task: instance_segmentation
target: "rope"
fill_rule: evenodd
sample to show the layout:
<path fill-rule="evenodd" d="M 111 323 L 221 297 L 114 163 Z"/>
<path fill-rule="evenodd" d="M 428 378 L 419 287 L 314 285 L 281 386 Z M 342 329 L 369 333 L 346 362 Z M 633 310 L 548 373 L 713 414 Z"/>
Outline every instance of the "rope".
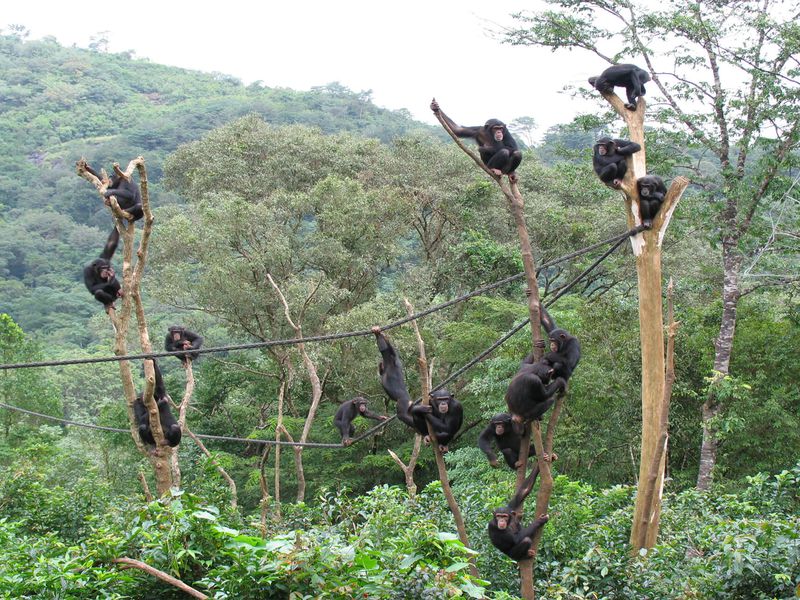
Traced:
<path fill-rule="evenodd" d="M 529 323 L 531 319 L 527 318 L 510 330 L 485 350 L 447 377 L 430 391 L 431 393 L 443 388 L 488 356 Z M 600 264 L 629 237 L 645 229 L 640 225 L 612 239 L 617 241 L 586 269 L 565 286 L 559 290 L 553 298 L 544 304 L 547 309 L 551 306 Z M 242 442 L 263 445 L 276 445 L 321 448 L 343 448 L 342 444 L 313 442 L 290 442 L 279 440 L 267 440 L 205 434 L 195 434 L 198 438 L 222 441 Z M 10 410 L 69 425 L 92 429 L 129 434 L 130 430 L 76 422 L 32 411 L 0 402 L 0 407 Z M 374 426 L 352 440 L 351 445 L 371 436 L 397 418 L 396 414 Z M 518 274 L 505 279 L 465 295 L 464 297 L 471 297 L 487 288 L 491 289 L 520 278 L 525 274 Z M 429 314 L 434 311 L 429 309 L 417 314 L 385 326 L 383 330 L 395 327 L 425 314 Z M 562 257 L 548 263 L 543 264 L 537 271 L 562 261 L 568 258 Z M 457 300 L 452 300 L 439 306 L 454 304 Z M 6 365 L 5 368 L 20 368 L 14 365 Z M 181 354 L 177 353 L 164 353 L 162 355 Z M 114 357 L 118 359 L 133 357 Z M 147 358 L 153 355 L 142 355 Z M 419 402 L 422 398 L 418 398 L 415 402 Z M 341 337 L 345 334 L 337 334 Z"/>
<path fill-rule="evenodd" d="M 159 358 L 171 356 L 180 357 L 191 353 L 204 354 L 272 347 L 314 342 L 331 341 L 353 337 L 360 337 L 372 335 L 371 330 L 358 330 L 336 334 L 326 334 L 301 338 L 282 339 L 208 348 L 193 349 L 168 352 L 155 352 L 118 356 L 21 363 L 0 364 L 0 370 L 72 365 Z M 444 309 L 471 298 L 503 286 L 524 277 L 525 273 L 518 273 L 422 311 L 382 326 L 381 331 L 392 329 L 414 320 Z M 537 275 L 544 269 L 587 253 L 603 245 L 614 242 L 613 250 L 619 246 L 621 242 L 643 230 L 640 226 L 543 264 L 537 270 Z"/>

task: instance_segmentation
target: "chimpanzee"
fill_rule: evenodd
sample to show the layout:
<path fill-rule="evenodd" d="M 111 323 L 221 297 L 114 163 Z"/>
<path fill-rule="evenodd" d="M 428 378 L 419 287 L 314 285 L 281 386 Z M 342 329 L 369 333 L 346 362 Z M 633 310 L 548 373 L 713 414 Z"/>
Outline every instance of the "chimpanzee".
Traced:
<path fill-rule="evenodd" d="M 521 439 L 518 433 L 512 428 L 512 418 L 510 414 L 505 412 L 494 415 L 490 422 L 478 438 L 478 447 L 486 454 L 492 467 L 498 467 L 497 457 L 492 448 L 492 441 L 496 443 L 498 448 L 503 455 L 508 466 L 515 470 L 518 466 Z"/>
<path fill-rule="evenodd" d="M 440 115 L 456 136 L 464 138 L 475 138 L 479 146 L 478 150 L 482 161 L 497 177 L 507 173 L 511 181 L 516 181 L 517 176 L 514 172 L 522 160 L 522 154 L 513 138 L 502 121 L 495 119 L 490 119 L 482 126 L 461 127 L 454 122 L 441 110 L 435 99 L 431 103 L 430 107 L 433 112 Z"/>
<path fill-rule="evenodd" d="M 593 167 L 600 180 L 616 188 L 620 186 L 627 170 L 627 157 L 640 150 L 641 146 L 637 143 L 626 140 L 604 137 L 595 142 L 593 156 Z"/>
<path fill-rule="evenodd" d="M 430 405 L 416 404 L 411 410 L 415 424 L 415 428 L 419 431 L 421 424 L 424 428 L 424 432 L 419 432 L 428 440 L 428 433 L 427 426 L 421 422 L 421 416 L 431 424 L 440 452 L 444 453 L 448 452 L 448 445 L 460 428 L 463 422 L 463 409 L 461 403 L 457 401 L 447 389 L 441 389 L 431 393 Z"/>
<path fill-rule="evenodd" d="M 550 351 L 543 356 L 540 362 L 551 369 L 551 373 L 548 379 L 562 378 L 566 383 L 571 376 L 581 357 L 580 345 L 577 338 L 564 329 L 558 327 L 547 311 L 542 307 L 542 323 L 549 336 Z"/>
<path fill-rule="evenodd" d="M 637 179 L 637 186 L 640 198 L 639 202 L 640 206 L 640 213 L 642 220 L 642 224 L 648 227 L 652 227 L 652 221 L 659 210 L 666 194 L 667 190 L 664 182 L 659 176 L 648 175 Z"/>
<path fill-rule="evenodd" d="M 104 194 L 106 205 L 110 205 L 110 196 L 114 196 L 117 200 L 118 204 L 122 210 L 128 212 L 132 217 L 133 222 L 140 219 L 144 216 L 140 190 L 138 185 L 132 181 L 126 179 L 120 175 L 115 175 L 111 180 L 107 189 Z"/>
<path fill-rule="evenodd" d="M 536 531 L 549 520 L 549 515 L 544 515 L 534 520 L 528 528 L 521 528 L 519 510 L 525 499 L 530 494 L 539 472 L 538 464 L 506 506 L 493 510 L 493 518 L 488 525 L 488 534 L 492 543 L 496 548 L 516 561 L 527 559 L 533 556 L 532 545 L 532 539 Z"/>
<path fill-rule="evenodd" d="M 387 395 L 396 402 L 397 418 L 410 427 L 417 429 L 414 420 L 410 414 L 411 400 L 404 378 L 403 365 L 395 349 L 382 333 L 379 326 L 375 326 L 370 329 L 376 337 L 376 342 L 382 357 L 378 367 L 382 385 Z"/>
<path fill-rule="evenodd" d="M 611 66 L 603 71 L 600 76 L 588 78 L 589 83 L 595 88 L 602 93 L 613 92 L 613 87 L 625 87 L 628 101 L 624 106 L 630 110 L 636 110 L 638 98 L 645 95 L 644 83 L 650 81 L 650 74 L 646 71 L 633 64 L 621 64 Z"/>
<path fill-rule="evenodd" d="M 158 408 L 161 427 L 166 441 L 169 446 L 174 447 L 180 443 L 182 434 L 180 426 L 169 408 L 169 397 L 166 391 L 162 375 L 157 362 L 153 359 L 153 364 L 155 375 L 155 386 L 153 396 Z M 139 431 L 140 438 L 144 444 L 156 444 L 150 425 L 150 416 L 143 399 L 143 393 L 139 393 L 134 403 L 134 411 Z"/>
<path fill-rule="evenodd" d="M 119 234 L 115 228 L 111 233 L 99 258 L 95 259 L 84 268 L 83 272 L 85 284 L 87 288 L 99 302 L 103 303 L 107 313 L 114 308 L 114 303 L 117 298 L 122 296 L 123 292 L 110 261 L 114 254 L 119 240 Z"/>
<path fill-rule="evenodd" d="M 352 438 L 355 432 L 355 427 L 352 423 L 355 418 L 359 416 L 379 421 L 383 421 L 388 418 L 383 415 L 379 415 L 370 411 L 367 406 L 367 399 L 363 397 L 358 396 L 341 404 L 334 418 L 334 425 L 338 428 L 341 433 L 343 446 L 349 446 L 352 442 Z"/>
<path fill-rule="evenodd" d="M 181 326 L 173 325 L 168 328 L 168 332 L 165 339 L 165 350 L 169 352 L 192 349 L 195 350 L 200 348 L 203 342 L 203 338 L 197 334 Z M 185 366 L 191 361 L 196 360 L 200 353 L 192 352 L 177 356 Z"/>
<path fill-rule="evenodd" d="M 115 197 L 121 209 L 129 213 L 132 217 L 133 221 L 139 220 L 144 216 L 140 189 L 135 183 L 116 173 L 111 179 L 104 194 L 104 202 L 107 206 L 110 205 L 110 195 Z M 84 168 L 90 173 L 102 181 L 101 176 L 88 165 L 84 163 Z"/>
<path fill-rule="evenodd" d="M 533 362 L 533 354 L 529 354 L 521 363 L 518 371 L 512 379 L 505 395 L 506 402 L 514 422 L 519 423 L 532 420 L 539 420 L 544 413 L 552 406 L 555 401 L 554 395 L 566 388 L 566 381 L 560 377 L 549 383 L 543 381 L 543 373 L 553 369 L 541 362 Z"/>

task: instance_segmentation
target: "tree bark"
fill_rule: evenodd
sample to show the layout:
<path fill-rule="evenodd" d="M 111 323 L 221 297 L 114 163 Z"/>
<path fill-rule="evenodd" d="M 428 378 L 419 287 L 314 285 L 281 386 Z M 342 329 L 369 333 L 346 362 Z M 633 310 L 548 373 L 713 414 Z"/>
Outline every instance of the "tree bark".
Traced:
<path fill-rule="evenodd" d="M 431 424 L 427 421 L 428 434 L 437 465 L 438 472 L 444 495 L 454 519 L 460 540 L 469 549 L 469 542 L 463 517 L 457 502 L 451 489 L 444 459 Z M 412 320 L 412 324 L 417 338 L 419 355 L 418 362 L 420 377 L 422 403 L 428 405 L 430 401 L 431 378 L 426 357 L 425 346 L 416 321 Z M 474 557 L 469 558 L 470 572 L 473 577 L 478 578 Z M 403 299 L 409 316 L 413 315 L 415 311 L 408 299 Z"/>
<path fill-rule="evenodd" d="M 135 224 L 129 220 L 127 226 L 123 225 L 123 219 L 128 219 L 131 215 L 121 210 L 116 200 L 112 195 L 109 205 L 116 227 L 120 234 L 123 245 L 122 256 L 123 260 L 122 309 L 118 316 L 113 309 L 108 312 L 115 332 L 114 352 L 119 356 L 127 355 L 127 338 L 132 312 L 136 315 L 142 353 L 150 353 L 152 349 L 142 303 L 140 290 L 154 218 L 150 207 L 147 174 L 143 156 L 130 161 L 124 173 L 115 162 L 114 169 L 116 174 L 130 180 L 134 170 L 138 170 L 144 216 L 142 234 L 136 254 L 137 258 L 134 264 L 133 257 Z M 154 471 L 158 496 L 166 496 L 173 484 L 173 471 L 179 468 L 172 460 L 174 449 L 167 444 L 162 432 L 157 406 L 153 398 L 154 382 L 153 361 L 144 360 L 145 384 L 143 400 L 149 412 L 151 429 L 157 445 L 151 452 L 141 441 L 133 408 L 136 397 L 136 393 L 129 361 L 119 361 L 120 374 L 127 403 L 131 435 L 139 452 L 149 460 Z M 92 173 L 84 159 L 80 159 L 76 165 L 77 174 L 93 184 L 102 199 L 109 183 L 105 170 L 101 170 L 101 180 Z"/>
<path fill-rule="evenodd" d="M 297 345 L 300 352 L 312 386 L 312 399 L 300 438 L 300 443 L 306 443 L 322 396 L 322 388 L 316 367 L 306 351 L 304 342 Z M 306 486 L 302 457 L 303 446 L 293 446 L 298 482 L 296 501 L 301 503 L 304 499 Z M 302 339 L 303 335 L 301 326 L 295 324 L 291 317 L 287 300 L 269 273 L 267 278 L 277 293 L 284 307 L 285 318 L 294 331 L 297 339 Z M 306 303 L 312 299 L 318 288 L 319 284 L 308 297 Z"/>
<path fill-rule="evenodd" d="M 702 410 L 703 436 L 696 487 L 700 490 L 708 490 L 713 480 L 713 469 L 716 463 L 718 444 L 713 420 L 724 408 L 717 400 L 716 387 L 718 382 L 729 374 L 732 349 L 736 325 L 738 303 L 741 296 L 739 281 L 742 258 L 738 250 L 738 237 L 729 235 L 723 238 L 722 252 L 723 256 L 723 308 L 720 328 L 715 344 L 714 374 Z"/>
<path fill-rule="evenodd" d="M 121 569 L 134 568 L 139 569 L 179 589 L 192 597 L 204 600 L 208 598 L 208 596 L 199 591 L 178 579 L 141 561 L 125 557 L 112 559 L 112 563 L 119 564 Z"/>

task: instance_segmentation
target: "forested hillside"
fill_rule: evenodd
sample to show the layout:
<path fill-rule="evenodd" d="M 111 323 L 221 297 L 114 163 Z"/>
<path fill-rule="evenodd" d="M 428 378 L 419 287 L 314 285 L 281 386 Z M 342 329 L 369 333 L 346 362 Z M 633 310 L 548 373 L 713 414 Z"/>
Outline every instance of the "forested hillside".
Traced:
<path fill-rule="evenodd" d="M 400 134 L 431 129 L 412 121 L 404 111 L 389 111 L 372 105 L 368 92 L 355 93 L 335 83 L 307 92 L 265 88 L 258 84 L 247 86 L 224 74 L 207 74 L 154 64 L 125 55 L 62 47 L 53 40 L 29 41 L 6 35 L 0 38 L 0 202 L 4 211 L 0 231 L 0 273 L 4 308 L 25 328 L 62 343 L 81 345 L 98 340 L 80 326 L 92 313 L 85 304 L 80 270 L 107 234 L 108 216 L 105 208 L 75 175 L 74 162 L 84 155 L 90 164 L 110 170 L 112 161 L 126 161 L 140 154 L 146 156 L 154 206 L 185 202 L 180 190 L 165 191 L 162 176 L 164 158 L 179 146 L 250 112 L 273 124 L 306 124 L 327 133 L 351 131 L 387 142 Z"/>
<path fill-rule="evenodd" d="M 369 96 L 333 84 L 306 92 L 243 85 L 230 77 L 171 68 L 126 56 L 0 35 L 0 592 L 0 598 L 184 598 L 181 581 L 208 598 L 518 598 L 518 566 L 489 542 L 487 522 L 516 492 L 512 460 L 484 455 L 478 439 L 493 439 L 492 417 L 505 411 L 508 385 L 532 349 L 520 243 L 502 186 L 474 164 L 443 132 L 372 104 Z M 764 114 L 760 127 L 743 127 L 742 99 L 717 98 L 717 112 L 686 117 L 692 126 L 682 133 L 676 107 L 647 95 L 647 173 L 692 181 L 672 216 L 663 241 L 663 280 L 674 279 L 675 347 L 660 531 L 656 546 L 637 555 L 630 546 L 642 429 L 639 286 L 629 226 L 619 191 L 600 182 L 591 165 L 597 137 L 629 135 L 597 91 L 597 112 L 550 130 L 539 147 L 524 149 L 517 182 L 538 273 L 538 290 L 553 320 L 580 341 L 580 361 L 569 379 L 549 463 L 556 481 L 535 563 L 536 593 L 547 599 L 790 598 L 800 589 L 800 308 L 798 301 L 798 131 L 800 103 L 786 79 L 780 85 L 753 68 L 764 95 L 745 100 L 787 112 Z M 147 195 L 154 219 L 137 221 L 111 261 L 123 281 L 123 252 L 132 239 L 148 243 L 141 289 L 143 325 L 118 319 L 138 298 L 126 287 L 111 318 L 84 287 L 82 268 L 99 255 L 112 229 L 112 212 L 75 165 L 82 156 L 97 170 L 143 156 Z M 433 386 L 443 384 L 463 408 L 463 423 L 444 454 L 449 485 L 464 517 L 469 544 L 459 540 L 432 449 L 394 416 L 399 405 L 381 374 L 397 367 L 374 326 L 396 350 L 412 400 L 425 388 L 417 361 L 423 346 Z M 114 351 L 139 354 L 148 339 L 158 354 L 173 324 L 201 334 L 204 353 L 184 366 L 174 355 L 156 358 L 165 389 L 149 360 L 116 361 Z M 704 128 L 722 122 L 740 135 L 732 153 L 741 170 L 722 159 Z M 578 44 L 546 29 L 542 22 L 521 21 L 516 43 Z M 364 397 L 374 420 L 355 417 L 351 434 L 333 424 L 338 410 L 355 397 Z M 728 362 L 720 369 L 721 325 L 731 304 L 730 285 L 737 286 Z M 160 439 L 164 411 L 182 420 L 180 444 L 174 450 Z M 717 446 L 711 481 L 697 481 L 709 435 Z M 770 32 L 789 56 L 799 56 L 795 36 Z M 671 34 L 677 24 L 643 20 L 653 36 Z M 737 208 L 743 213 L 734 243 L 728 227 Z M 405 324 L 407 299 L 422 316 Z M 534 493 L 525 505 L 525 524 L 534 519 Z M 162 473 L 175 484 L 160 500 Z M 411 481 L 400 467 L 418 459 Z M 41 360 L 62 364 L 4 369 Z M 731 283 L 731 243 L 739 260 Z"/>

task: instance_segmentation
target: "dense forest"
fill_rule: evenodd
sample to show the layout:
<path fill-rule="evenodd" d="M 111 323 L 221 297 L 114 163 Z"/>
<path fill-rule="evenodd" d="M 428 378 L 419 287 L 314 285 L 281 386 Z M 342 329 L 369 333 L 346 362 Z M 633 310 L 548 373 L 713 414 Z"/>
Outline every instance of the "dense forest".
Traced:
<path fill-rule="evenodd" d="M 0 598 L 183 598 L 187 594 L 166 573 L 210 598 L 517 598 L 521 572 L 488 541 L 486 524 L 514 493 L 514 475 L 501 458 L 494 469 L 477 444 L 492 416 L 505 410 L 508 384 L 531 349 L 530 328 L 523 328 L 480 360 L 474 360 L 529 315 L 516 226 L 500 189 L 442 131 L 372 104 L 371 96 L 334 83 L 306 92 L 244 84 L 226 75 L 187 71 L 101 50 L 62 47 L 53 39 L 31 40 L 19 28 L 0 38 L 0 367 L 46 361 L 53 365 L 0 370 Z M 533 252 L 539 266 L 538 289 L 554 320 L 580 340 L 581 360 L 569 382 L 554 441 L 552 498 L 535 562 L 535 590 L 541 598 L 791 598 L 800 593 L 800 308 L 798 290 L 800 144 L 799 23 L 755 2 L 741 2 L 736 26 L 751 33 L 730 41 L 725 3 L 688 4 L 609 26 L 608 38 L 636 31 L 616 62 L 663 61 L 647 85 L 647 172 L 690 180 L 663 239 L 663 278 L 674 280 L 675 365 L 658 544 L 638 554 L 629 546 L 642 439 L 642 370 L 636 257 L 628 241 L 597 263 L 609 240 L 629 229 L 620 193 L 599 181 L 592 167 L 592 146 L 601 136 L 627 137 L 623 123 L 591 87 L 574 92 L 597 96 L 597 112 L 550 129 L 539 144 L 524 147 L 517 177 Z M 168 327 L 178 324 L 202 335 L 204 352 L 186 370 L 176 357 L 157 358 L 166 390 L 178 405 L 189 388 L 183 436 L 172 461 L 175 486 L 159 499 L 152 458 L 136 438 L 111 319 L 85 288 L 83 267 L 98 257 L 113 227 L 112 213 L 75 165 L 82 158 L 96 170 L 126 165 L 143 155 L 148 185 L 142 187 L 154 217 L 140 293 L 154 352 L 161 353 Z M 444 455 L 449 485 L 464 517 L 469 544 L 461 543 L 440 481 L 435 452 L 402 423 L 354 420 L 356 443 L 345 445 L 333 419 L 342 404 L 359 395 L 378 416 L 396 413 L 380 379 L 374 326 L 382 326 L 405 366 L 405 381 L 413 399 L 427 386 L 416 366 L 423 344 L 433 385 L 443 382 L 464 408 L 464 422 Z M 520 17 L 505 42 L 596 51 L 591 17 L 559 13 L 573 3 L 552 2 L 552 11 Z M 152 388 L 152 361 L 127 360 L 137 392 Z M 702 69 L 717 62 L 740 69 L 736 77 L 703 79 Z M 666 35 L 681 39 L 675 57 L 648 48 Z M 133 325 L 124 340 L 129 354 L 142 353 L 141 332 Z M 437 309 L 409 324 L 391 325 L 407 316 L 406 299 L 418 311 Z M 662 72 L 680 67 L 697 70 L 695 81 Z M 404 464 L 416 458 L 412 487 L 392 453 Z M 329 335 L 302 345 L 273 341 Z M 271 444 L 277 439 L 310 443 L 304 448 Z M 461 297 L 495 282 L 505 282 L 467 299 Z M 568 20 L 575 37 L 564 39 L 562 20 Z M 134 225 L 137 244 L 143 239 L 143 221 Z M 113 261 L 122 279 L 122 248 Z M 590 247 L 570 260 L 555 260 Z"/>

